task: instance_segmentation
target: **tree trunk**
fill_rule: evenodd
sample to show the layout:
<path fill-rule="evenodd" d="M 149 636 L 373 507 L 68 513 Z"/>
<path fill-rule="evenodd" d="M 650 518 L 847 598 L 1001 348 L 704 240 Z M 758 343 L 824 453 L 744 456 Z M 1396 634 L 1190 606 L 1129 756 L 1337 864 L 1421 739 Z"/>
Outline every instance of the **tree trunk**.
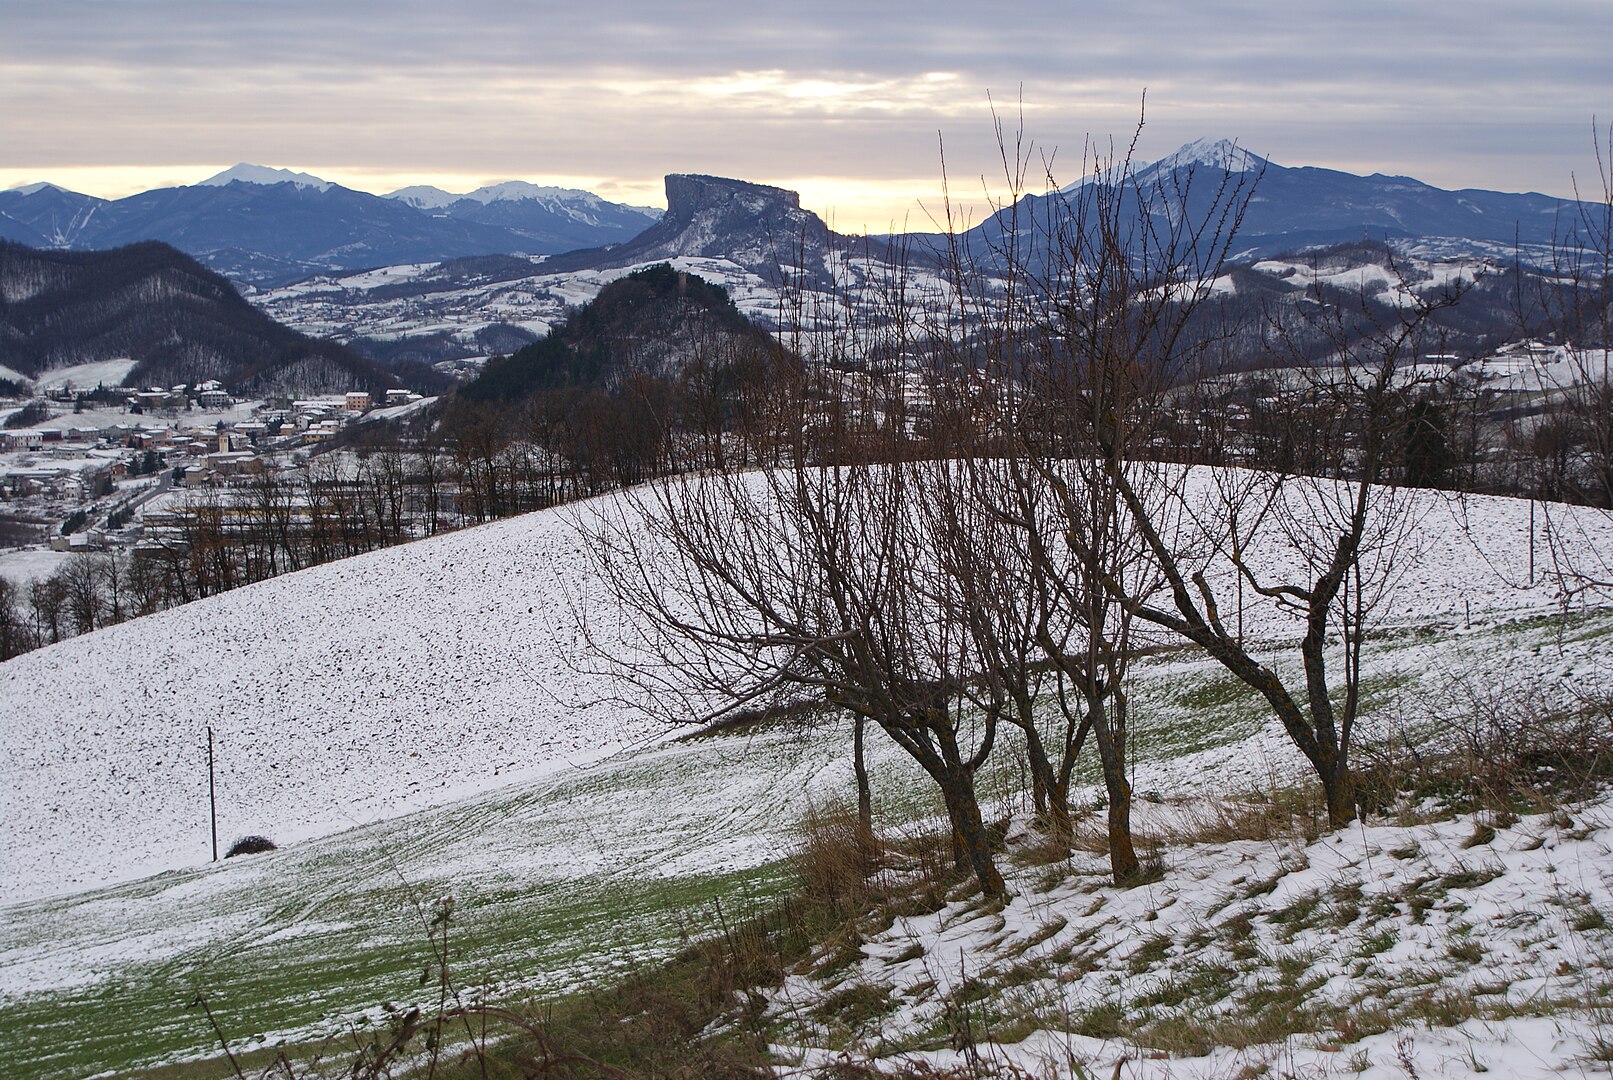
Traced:
<path fill-rule="evenodd" d="M 1336 830 L 1350 823 L 1356 816 L 1353 774 L 1342 754 L 1335 754 L 1317 764 L 1317 770 L 1321 778 L 1327 809 L 1330 828 Z"/>
<path fill-rule="evenodd" d="M 1135 882 L 1141 875 L 1140 863 L 1135 852 L 1131 830 L 1132 789 L 1126 776 L 1123 736 L 1115 738 L 1104 721 L 1099 721 L 1094 727 L 1107 795 L 1107 836 L 1113 879 L 1118 886 Z"/>
<path fill-rule="evenodd" d="M 998 897 L 1006 894 L 1006 885 L 995 865 L 974 789 L 973 778 L 967 771 L 953 769 L 942 780 L 942 788 L 952 822 L 955 852 L 962 854 L 987 897 Z"/>
<path fill-rule="evenodd" d="M 865 756 L 865 737 L 866 719 L 861 714 L 854 717 L 854 766 L 857 795 L 857 825 L 858 841 L 865 859 L 871 859 L 874 845 L 872 823 L 871 789 Z"/>
<path fill-rule="evenodd" d="M 1030 770 L 1032 785 L 1033 813 L 1039 819 L 1045 819 L 1048 815 L 1048 785 L 1041 770 L 1037 766 L 1033 758 L 1030 763 Z"/>
<path fill-rule="evenodd" d="M 1073 837 L 1073 821 L 1069 803 L 1069 781 L 1055 778 L 1049 781 L 1047 822 L 1050 835 L 1058 843 L 1068 846 Z"/>
<path fill-rule="evenodd" d="M 1111 770 L 1105 767 L 1105 780 L 1108 797 L 1107 835 L 1112 875 L 1117 885 L 1125 885 L 1136 881 L 1141 875 L 1141 867 L 1133 845 L 1130 817 L 1131 809 L 1131 788 L 1123 774 L 1111 774 Z"/>

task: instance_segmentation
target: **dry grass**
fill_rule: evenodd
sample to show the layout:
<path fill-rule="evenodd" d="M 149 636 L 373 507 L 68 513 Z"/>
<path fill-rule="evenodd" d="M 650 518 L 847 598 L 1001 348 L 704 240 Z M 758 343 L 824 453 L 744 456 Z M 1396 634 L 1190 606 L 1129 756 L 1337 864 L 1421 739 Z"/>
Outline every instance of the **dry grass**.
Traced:
<path fill-rule="evenodd" d="M 1400 722 L 1389 737 L 1362 745 L 1357 752 L 1357 796 L 1364 810 L 1375 814 L 1403 816 L 1406 807 L 1433 801 L 1455 812 L 1487 812 L 1503 823 L 1518 813 L 1546 812 L 1590 795 L 1613 779 L 1613 695 L 1578 695 L 1558 686 L 1523 684 L 1497 688 L 1457 679 L 1438 696 L 1415 704 L 1419 723 Z"/>

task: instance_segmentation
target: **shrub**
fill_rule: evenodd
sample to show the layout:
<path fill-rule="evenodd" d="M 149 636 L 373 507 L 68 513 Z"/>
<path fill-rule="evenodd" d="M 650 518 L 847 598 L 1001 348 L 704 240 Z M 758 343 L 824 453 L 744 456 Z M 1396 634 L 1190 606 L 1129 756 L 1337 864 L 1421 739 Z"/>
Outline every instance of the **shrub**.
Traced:
<path fill-rule="evenodd" d="M 259 853 L 276 850 L 277 846 L 269 838 L 259 835 L 250 835 L 236 840 L 230 847 L 226 853 L 225 858 L 235 857 L 233 856 Z"/>
<path fill-rule="evenodd" d="M 863 836 L 854 812 L 838 806 L 823 811 L 810 810 L 801 824 L 801 835 L 793 860 L 807 895 L 828 905 L 837 912 L 855 911 L 868 896 L 872 859 L 870 839 Z"/>
<path fill-rule="evenodd" d="M 1433 798 L 1459 811 L 1488 810 L 1499 815 L 1551 807 L 1562 801 L 1587 797 L 1613 776 L 1613 699 L 1602 693 L 1568 694 L 1533 682 L 1492 689 L 1459 679 L 1437 700 L 1427 705 L 1428 728 L 1404 728 L 1392 738 L 1361 746 L 1357 792 L 1364 809 L 1381 813 L 1402 794 L 1418 799 Z M 1485 842 L 1476 834 L 1473 845 Z"/>
<path fill-rule="evenodd" d="M 48 403 L 43 400 L 33 400 L 6 418 L 3 426 L 7 429 L 17 429 L 30 427 L 51 419 L 51 413 Z"/>

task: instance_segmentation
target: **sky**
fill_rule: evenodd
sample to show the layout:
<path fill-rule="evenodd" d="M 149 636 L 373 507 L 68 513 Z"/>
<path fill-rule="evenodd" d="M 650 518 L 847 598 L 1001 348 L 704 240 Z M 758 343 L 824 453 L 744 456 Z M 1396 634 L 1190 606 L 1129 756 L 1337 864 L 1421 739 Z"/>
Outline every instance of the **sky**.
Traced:
<path fill-rule="evenodd" d="M 695 171 L 790 187 L 841 231 L 927 229 L 944 214 L 944 189 L 967 218 L 1010 189 L 994 126 L 1031 161 L 1026 187 L 1077 179 L 1087 139 L 1129 141 L 1143 112 L 1137 154 L 1150 160 L 1198 137 L 1227 138 L 1277 163 L 1409 175 L 1440 186 L 1572 194 L 1574 181 L 1601 191 L 1593 132 L 1613 120 L 1613 3 L 1608 0 L 1468 0 L 1464 3 L 1285 0 L 1131 0 L 965 3 L 660 0 L 435 0 L 0 0 L 0 189 L 44 180 L 105 198 L 199 180 L 240 161 L 297 169 L 377 194 L 420 182 L 459 192 L 505 178 L 589 189 L 615 201 L 664 206 L 663 174 Z"/>

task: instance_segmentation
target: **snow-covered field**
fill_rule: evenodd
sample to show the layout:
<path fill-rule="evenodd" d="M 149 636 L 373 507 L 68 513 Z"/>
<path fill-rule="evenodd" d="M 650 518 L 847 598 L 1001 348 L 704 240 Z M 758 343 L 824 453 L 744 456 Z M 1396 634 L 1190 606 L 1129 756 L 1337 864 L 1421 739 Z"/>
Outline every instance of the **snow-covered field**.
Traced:
<path fill-rule="evenodd" d="M 785 1061 L 824 1068 L 847 1055 L 900 1065 L 966 1070 L 983 1062 L 989 1075 L 1088 1076 L 1198 1080 L 1245 1076 L 1393 1078 L 1607 1076 L 1613 1043 L 1613 926 L 1613 799 L 1564 813 L 1532 815 L 1477 841 L 1471 817 L 1406 827 L 1379 822 L 1320 838 L 1200 844 L 1171 852 L 1161 881 L 1127 890 L 1106 884 L 1102 857 L 1081 855 L 1054 869 L 1055 884 L 1031 884 L 1048 870 L 1023 872 L 1011 884 L 1019 894 L 999 910 L 959 899 L 928 915 L 903 916 L 862 942 L 857 962 L 829 974 L 795 973 L 771 997 L 771 1013 L 802 1042 L 778 1047 Z M 876 1023 L 847 1023 L 848 1005 L 884 999 Z M 1292 1012 L 1309 1012 L 1312 1033 L 1272 1040 Z M 1169 1055 L 1108 1031 L 1141 1028 L 1177 1051 Z M 1008 1039 L 994 1038 L 993 1017 L 1040 1021 L 1029 1037 L 998 1020 Z M 945 1044 L 950 1033 L 955 1049 L 902 1050 L 904 1043 Z M 1170 815 L 1145 806 L 1145 829 Z"/>
<path fill-rule="evenodd" d="M 39 650 L 0 665 L 4 744 L 0 751 L 0 900 L 10 901 L 115 882 L 200 862 L 208 856 L 206 728 L 215 730 L 220 838 L 260 832 L 282 842 L 311 837 L 508 783 L 552 762 L 658 736 L 660 727 L 603 698 L 602 686 L 567 667 L 581 642 L 566 595 L 590 588 L 575 537 L 557 512 L 506 521 L 281 577 Z"/>
<path fill-rule="evenodd" d="M 593 579 L 566 510 L 539 513 L 303 571 L 64 642 L 0 664 L 5 739 L 0 754 L 0 900 L 16 900 L 116 882 L 192 863 L 206 848 L 206 729 L 215 732 L 220 833 L 226 838 L 260 832 L 281 840 L 307 838 L 510 782 L 551 761 L 654 738 L 661 728 L 622 706 L 616 679 L 585 648 L 578 611 L 609 652 L 616 611 L 598 604 L 605 584 Z M 1425 559 L 1398 585 L 1389 619 L 1399 623 L 1550 606 L 1553 591 L 1544 576 L 1531 591 L 1515 588 L 1527 576 L 1529 520 L 1527 503 L 1482 498 L 1457 506 L 1427 493 L 1416 542 Z M 1291 636 L 1292 621 L 1265 608 L 1249 609 L 1250 636 Z M 1613 548 L 1613 522 L 1591 514 L 1590 545 Z"/>
<path fill-rule="evenodd" d="M 1409 276 L 1404 278 L 1393 269 L 1376 263 L 1352 264 L 1346 260 L 1335 260 L 1318 265 L 1277 259 L 1267 259 L 1254 263 L 1251 269 L 1304 286 L 1327 285 L 1407 308 L 1441 289 L 1463 282 L 1471 283 L 1492 269 L 1487 264 L 1464 259 L 1449 261 L 1416 261 L 1401 271 Z"/>
<path fill-rule="evenodd" d="M 22 589 L 34 581 L 47 578 L 73 557 L 70 553 L 39 549 L 20 549 L 12 551 L 0 551 L 0 576 Z"/>
<path fill-rule="evenodd" d="M 0 899 L 12 901 L 114 882 L 189 864 L 206 851 L 206 729 L 215 732 L 220 835 L 263 833 L 279 840 L 300 840 L 510 782 L 551 761 L 655 737 L 661 729 L 620 704 L 616 677 L 589 659 L 576 614 L 583 610 L 594 633 L 610 633 L 616 611 L 593 604 L 606 590 L 591 574 L 565 508 L 504 521 L 288 575 L 39 650 L 0 666 L 0 699 L 5 705 L 5 744 L 0 752 Z M 1398 584 L 1393 619 L 1407 621 L 1550 605 L 1549 585 L 1519 592 L 1528 560 L 1529 505 L 1508 500 L 1473 500 L 1457 509 L 1427 494 L 1418 548 L 1438 555 Z M 1249 632 L 1290 637 L 1285 617 L 1252 607 Z M 1613 546 L 1613 523 L 1596 518 L 1590 544 Z"/>
<path fill-rule="evenodd" d="M 70 386 L 82 389 L 93 389 L 101 384 L 110 387 L 119 386 L 137 364 L 128 357 L 52 369 L 42 374 L 36 382 L 37 390 L 42 391 L 53 388 Z"/>
<path fill-rule="evenodd" d="M 164 988 L 233 989 L 236 1002 L 269 1002 L 236 1017 L 267 1038 L 336 1027 L 357 1008 L 409 992 L 424 934 L 413 904 L 453 891 L 475 930 L 473 977 L 492 991 L 563 989 L 675 947 L 682 914 L 715 895 L 731 908 L 765 899 L 801 810 L 850 784 L 843 740 L 778 732 L 665 745 L 667 730 L 628 706 L 616 677 L 585 646 L 576 613 L 608 652 L 624 654 L 631 639 L 588 568 L 566 510 L 542 512 L 303 571 L 45 648 L 0 666 L 0 1016 L 29 1030 L 62 1013 L 96 1034 L 134 1008 L 144 1024 L 113 1051 L 78 1035 L 45 1073 L 75 1076 L 73 1062 L 150 1060 L 204 1050 L 210 1039 Z M 1603 686 L 1613 668 L 1613 618 L 1595 610 L 1566 625 L 1537 617 L 1559 611 L 1549 577 L 1529 587 L 1529 504 L 1417 493 L 1416 559 L 1382 615 L 1392 633 L 1366 654 L 1369 700 L 1386 688 L 1437 693 L 1455 671 Z M 1184 693 L 1225 678 L 1205 662 L 1167 655 L 1141 664 L 1133 696 L 1138 792 L 1236 791 L 1296 773 L 1296 754 L 1257 708 L 1207 708 Z M 1155 890 L 1158 908 L 1199 911 L 1240 859 L 1274 874 L 1284 855 L 1271 851 L 1189 854 Z M 208 866 L 206 730 L 216 736 L 220 842 L 256 832 L 285 845 L 279 852 Z M 879 749 L 883 813 L 897 822 L 930 815 L 935 808 L 896 751 Z M 1557 859 L 1605 873 L 1607 835 L 1598 824 Z M 1526 859 L 1516 870 L 1508 865 L 1495 903 L 1539 905 Z M 1287 617 L 1250 607 L 1250 638 L 1292 638 Z M 1613 521 L 1582 513 L 1579 543 L 1613 551 Z M 1388 881 L 1370 834 L 1338 858 L 1372 860 L 1363 890 Z M 1009 810 L 1021 796 L 1010 768 L 982 783 L 987 797 Z M 1171 1075 L 1219 1075 L 1219 1059 Z M 115 985 L 126 1004 L 112 1011 L 102 991 Z M 940 949 L 937 964 L 954 969 L 961 954 Z"/>

